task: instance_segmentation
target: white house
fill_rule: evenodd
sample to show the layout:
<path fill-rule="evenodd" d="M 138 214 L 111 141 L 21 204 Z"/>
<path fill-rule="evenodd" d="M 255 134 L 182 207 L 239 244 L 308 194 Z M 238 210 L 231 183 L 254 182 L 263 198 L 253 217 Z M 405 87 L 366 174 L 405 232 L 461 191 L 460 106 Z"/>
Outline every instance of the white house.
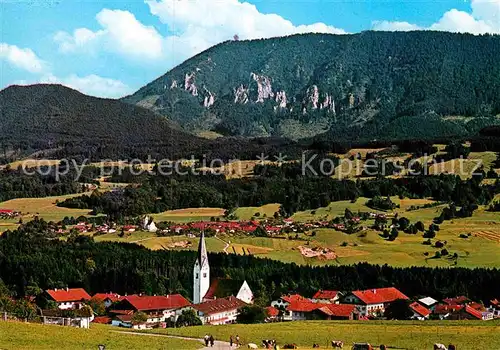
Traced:
<path fill-rule="evenodd" d="M 300 301 L 310 301 L 310 299 L 304 297 L 298 294 L 294 294 L 290 295 L 283 295 L 279 298 L 278 299 L 271 302 L 271 306 L 280 309 L 284 309 L 293 302 Z"/>
<path fill-rule="evenodd" d="M 418 299 L 418 302 L 426 308 L 432 310 L 438 303 L 439 302 L 435 299 L 431 297 L 426 297 Z"/>
<path fill-rule="evenodd" d="M 132 295 L 124 298 L 116 304 L 110 312 L 111 313 L 117 315 L 111 324 L 116 325 L 138 328 L 143 326 L 132 323 L 132 317 L 137 312 L 141 312 L 147 314 L 147 320 L 143 325 L 148 327 L 169 321 L 175 321 L 182 311 L 186 309 L 192 304 L 180 294 L 174 294 L 165 296 L 154 296 Z"/>
<path fill-rule="evenodd" d="M 80 309 L 87 301 L 91 299 L 90 295 L 82 288 L 67 288 L 59 289 L 54 289 L 45 291 L 49 298 L 56 302 L 59 309 L 63 310 L 70 309 Z"/>
<path fill-rule="evenodd" d="M 102 301 L 106 309 L 110 307 L 113 303 L 117 302 L 125 298 L 126 297 L 115 293 L 97 293 L 91 298 L 96 299 Z"/>
<path fill-rule="evenodd" d="M 424 320 L 429 319 L 430 313 L 431 315 L 431 310 L 428 309 L 418 302 L 413 302 L 413 303 L 409 305 L 410 309 L 413 311 L 413 315 L 410 319 L 420 320 Z"/>
<path fill-rule="evenodd" d="M 229 296 L 231 297 L 217 299 L 197 304 L 193 304 L 192 306 L 196 311 L 203 324 L 217 325 L 235 323 L 239 313 L 239 309 L 248 304 L 233 296 Z"/>
<path fill-rule="evenodd" d="M 327 303 L 339 304 L 339 300 L 341 295 L 342 295 L 339 291 L 329 290 L 319 290 L 319 291 L 315 293 L 311 300 L 314 302 Z"/>
<path fill-rule="evenodd" d="M 394 301 L 400 299 L 408 300 L 409 298 L 397 289 L 393 287 L 383 288 L 353 291 L 344 297 L 344 302 L 347 303 L 356 305 L 360 316 L 366 316 L 379 314 L 383 314 L 387 306 Z"/>

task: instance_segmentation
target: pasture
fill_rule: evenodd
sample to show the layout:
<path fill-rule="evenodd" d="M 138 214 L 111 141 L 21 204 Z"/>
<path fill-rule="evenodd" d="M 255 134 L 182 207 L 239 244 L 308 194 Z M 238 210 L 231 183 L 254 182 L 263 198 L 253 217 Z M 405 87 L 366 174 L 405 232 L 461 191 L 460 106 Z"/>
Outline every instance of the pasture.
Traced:
<path fill-rule="evenodd" d="M 442 249 L 422 244 L 425 240 L 420 233 L 412 235 L 401 232 L 395 241 L 388 241 L 380 237 L 380 233 L 369 228 L 373 224 L 373 220 L 362 222 L 363 230 L 351 235 L 332 229 L 325 228 L 311 229 L 304 234 L 298 234 L 296 239 L 294 234 L 272 237 L 253 237 L 243 234 L 218 234 L 220 239 L 213 237 L 207 238 L 208 250 L 214 252 L 223 252 L 228 242 L 226 252 L 231 253 L 250 255 L 299 264 L 318 265 L 327 265 L 352 264 L 360 262 L 383 264 L 390 262 L 392 266 L 469 267 L 498 267 L 500 263 L 500 223 L 498 213 L 488 212 L 485 207 L 480 207 L 471 218 L 462 218 L 443 222 L 434 241 L 445 241 L 449 255 L 438 258 L 434 255 Z M 153 233 L 135 232 L 120 238 L 117 233 L 95 236 L 95 241 L 114 241 L 140 244 L 150 249 L 195 250 L 198 243 L 198 238 L 189 238 L 184 235 L 169 237 L 158 237 Z M 409 219 L 413 223 L 421 221 L 427 226 L 439 215 L 444 205 L 422 208 L 423 205 L 435 203 L 428 199 L 400 199 L 395 196 L 391 199 L 401 207 L 393 212 Z M 347 201 L 333 202 L 328 207 L 296 213 L 292 218 L 298 222 L 313 220 L 331 220 L 337 216 L 343 216 L 346 207 L 353 211 L 377 211 L 366 207 L 367 198 L 360 198 L 354 203 Z M 299 249 L 300 246 L 310 248 L 326 248 L 335 252 L 337 258 L 329 259 L 303 256 Z M 196 211 L 172 211 L 178 214 L 168 217 L 172 221 L 187 220 L 210 220 L 209 217 L 195 216 Z M 270 214 L 278 205 L 269 205 L 258 208 L 242 208 L 238 209 L 244 218 L 249 219 L 258 209 L 263 214 L 267 209 Z M 216 209 L 202 208 L 200 213 L 215 214 Z M 416 210 L 409 210 L 412 206 L 421 208 Z M 471 234 L 461 239 L 461 234 Z M 188 247 L 179 242 L 189 242 Z M 458 258 L 451 257 L 456 253 Z"/>
<path fill-rule="evenodd" d="M 244 325 L 202 326 L 172 329 L 154 330 L 150 332 L 162 334 L 179 335 L 194 337 L 202 337 L 205 333 L 212 334 L 218 340 L 228 340 L 231 335 L 239 335 L 241 340 L 245 344 L 252 342 L 261 346 L 261 339 L 276 339 L 280 346 L 289 343 L 296 343 L 300 349 L 310 349 L 313 343 L 317 343 L 323 348 L 327 348 L 331 340 L 342 340 L 347 345 L 357 342 L 368 342 L 374 345 L 384 344 L 390 347 L 411 350 L 421 350 L 432 349 L 434 343 L 438 342 L 446 344 L 453 343 L 460 349 L 474 350 L 495 349 L 500 349 L 500 337 L 493 336 L 500 331 L 500 323 L 496 321 L 487 322 L 475 321 L 425 321 L 421 322 L 405 321 L 306 321 L 296 322 Z"/>
<path fill-rule="evenodd" d="M 48 221 L 60 221 L 66 216 L 71 217 L 88 216 L 89 210 L 81 209 L 74 209 L 59 207 L 56 204 L 68 198 L 83 195 L 81 194 L 83 193 L 60 196 L 37 198 L 24 198 L 14 199 L 0 203 L 0 209 L 8 209 L 21 212 L 23 222 L 32 220 L 36 216 L 44 219 Z M 15 219 L 9 220 L 0 220 L 0 232 L 6 231 L 8 229 L 16 228 L 19 218 Z"/>
<path fill-rule="evenodd" d="M 98 349 L 98 345 L 103 344 L 108 350 L 119 349 L 178 349 L 193 350 L 202 348 L 200 342 L 193 340 L 183 340 L 164 337 L 144 336 L 133 334 L 122 334 L 116 332 L 124 330 L 117 327 L 92 324 L 90 329 L 83 329 L 53 325 L 45 325 L 29 323 L 13 322 L 0 322 L 0 349 L 11 350 L 38 350 L 61 349 Z"/>
<path fill-rule="evenodd" d="M 166 211 L 162 213 L 154 214 L 150 215 L 157 221 L 187 222 L 198 221 L 209 221 L 213 218 L 221 217 L 225 214 L 225 210 L 221 208 L 187 208 L 185 209 L 181 209 Z"/>
<path fill-rule="evenodd" d="M 268 217 L 272 218 L 275 212 L 279 211 L 280 204 L 267 204 L 260 207 L 243 207 L 235 209 L 234 215 L 240 220 L 251 220 L 252 218 L 261 219 Z"/>

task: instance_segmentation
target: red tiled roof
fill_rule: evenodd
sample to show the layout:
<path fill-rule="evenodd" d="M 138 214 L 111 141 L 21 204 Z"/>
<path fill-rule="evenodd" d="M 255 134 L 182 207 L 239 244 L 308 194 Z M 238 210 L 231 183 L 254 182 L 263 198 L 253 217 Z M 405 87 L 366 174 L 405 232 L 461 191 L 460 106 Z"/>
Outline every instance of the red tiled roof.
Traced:
<path fill-rule="evenodd" d="M 476 318 L 481 320 L 482 319 L 482 315 L 480 311 L 476 310 L 473 308 L 467 305 L 466 307 L 465 305 L 465 309 L 464 311 L 470 315 Z"/>
<path fill-rule="evenodd" d="M 349 304 L 327 304 L 322 307 L 319 310 L 327 315 L 337 317 L 350 317 L 351 315 L 356 309 L 355 305 Z"/>
<path fill-rule="evenodd" d="M 134 314 L 123 314 L 125 315 L 120 315 L 115 317 L 117 318 L 123 322 L 131 322 L 133 315 Z"/>
<path fill-rule="evenodd" d="M 313 299 L 335 299 L 339 292 L 338 291 L 328 290 L 320 290 L 314 294 Z"/>
<path fill-rule="evenodd" d="M 470 302 L 470 303 L 466 305 L 478 311 L 484 311 L 486 310 L 484 306 L 482 304 L 475 302 Z"/>
<path fill-rule="evenodd" d="M 466 303 L 470 300 L 467 297 L 463 296 L 458 296 L 460 297 L 451 298 L 447 298 L 443 300 L 443 302 L 449 305 L 461 305 Z"/>
<path fill-rule="evenodd" d="M 364 303 L 367 304 L 373 304 L 386 303 L 394 301 L 398 299 L 410 299 L 397 289 L 393 287 L 384 288 L 372 289 L 361 291 L 353 291 L 352 293 Z"/>
<path fill-rule="evenodd" d="M 115 293 L 97 293 L 91 298 L 94 298 L 101 301 L 108 299 L 112 302 L 120 301 L 121 300 L 125 298 L 125 297 Z"/>
<path fill-rule="evenodd" d="M 114 314 L 119 315 L 119 314 L 123 315 L 132 314 L 134 313 L 134 310 L 122 310 L 112 309 L 114 310 L 109 310 L 110 315 L 111 314 Z"/>
<path fill-rule="evenodd" d="M 139 311 L 156 310 L 171 310 L 181 308 L 190 305 L 190 302 L 181 295 L 179 294 L 173 294 L 175 295 L 161 296 L 143 296 L 135 295 L 127 296 L 124 300 L 128 301 L 135 309 Z"/>
<path fill-rule="evenodd" d="M 443 304 L 439 304 L 435 306 L 434 311 L 435 314 L 445 314 L 459 311 L 460 310 L 463 308 L 463 305 L 451 305 Z"/>
<path fill-rule="evenodd" d="M 61 289 L 47 290 L 47 292 L 55 302 L 69 302 L 87 300 L 91 299 L 90 295 L 82 288 L 73 288 L 69 289 Z"/>
<path fill-rule="evenodd" d="M 285 295 L 281 297 L 281 299 L 289 303 L 296 301 L 301 301 L 305 300 L 309 301 L 310 300 L 298 294 L 293 294 L 291 295 Z"/>
<path fill-rule="evenodd" d="M 500 301 L 496 299 L 494 299 L 489 302 L 494 306 L 498 306 L 500 305 Z"/>
<path fill-rule="evenodd" d="M 279 315 L 279 310 L 276 308 L 272 306 L 266 308 L 266 312 L 269 318 L 270 317 L 275 317 Z"/>
<path fill-rule="evenodd" d="M 93 323 L 104 324 L 108 324 L 112 321 L 110 317 L 104 316 L 98 316 L 94 318 Z"/>
<path fill-rule="evenodd" d="M 13 210 L 5 209 L 0 209 L 0 213 L 4 213 L 8 214 L 13 213 Z"/>
<path fill-rule="evenodd" d="M 319 303 L 315 303 L 307 299 L 303 300 L 296 300 L 291 302 L 286 308 L 288 311 L 303 312 L 310 312 L 320 308 L 327 304 Z"/>
<path fill-rule="evenodd" d="M 431 311 L 423 306 L 419 303 L 417 302 L 413 302 L 413 303 L 409 305 L 412 310 L 418 314 L 423 317 L 426 317 L 431 314 Z"/>
<path fill-rule="evenodd" d="M 208 315 L 216 313 L 224 312 L 241 308 L 247 304 L 233 296 L 230 296 L 226 298 L 220 298 L 202 303 L 192 305 L 192 307 L 201 312 L 205 315 Z"/>

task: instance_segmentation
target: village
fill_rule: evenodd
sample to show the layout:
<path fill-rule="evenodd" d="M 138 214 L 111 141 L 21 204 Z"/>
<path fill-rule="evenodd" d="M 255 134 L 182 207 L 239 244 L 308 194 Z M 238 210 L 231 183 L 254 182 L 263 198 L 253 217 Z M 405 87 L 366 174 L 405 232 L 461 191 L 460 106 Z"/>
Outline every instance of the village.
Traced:
<path fill-rule="evenodd" d="M 210 268 L 204 235 L 202 233 L 193 270 L 193 300 L 179 294 L 163 295 L 146 295 L 142 294 L 122 295 L 111 292 L 96 293 L 92 296 L 82 288 L 63 288 L 46 290 L 43 295 L 47 309 L 40 309 L 40 317 L 43 324 L 57 324 L 85 328 L 89 328 L 93 324 L 103 324 L 139 330 L 196 325 L 221 325 L 237 323 L 241 310 L 254 304 L 254 295 L 247 281 L 236 281 L 229 279 L 210 279 Z M 266 306 L 259 306 L 264 310 L 265 318 L 256 322 L 279 322 L 313 320 L 355 320 L 364 321 L 389 319 L 426 320 L 468 320 L 487 321 L 500 318 L 500 300 L 494 299 L 486 306 L 465 296 L 456 296 L 437 300 L 429 296 L 417 296 L 409 297 L 395 287 L 385 287 L 365 290 L 344 291 L 332 290 L 319 290 L 311 297 L 294 294 L 283 295 Z M 7 320 L 13 316 L 3 312 L 1 319 Z"/>

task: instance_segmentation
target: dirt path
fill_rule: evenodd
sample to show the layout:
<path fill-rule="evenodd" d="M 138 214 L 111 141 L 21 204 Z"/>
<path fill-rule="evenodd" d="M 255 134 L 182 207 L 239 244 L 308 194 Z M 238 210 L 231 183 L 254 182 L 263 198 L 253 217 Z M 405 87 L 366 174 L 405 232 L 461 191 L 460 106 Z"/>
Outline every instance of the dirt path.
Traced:
<path fill-rule="evenodd" d="M 161 337 L 177 339 L 188 340 L 194 340 L 198 341 L 202 344 L 204 344 L 204 339 L 176 336 L 164 335 L 162 334 L 146 333 L 130 331 L 112 331 L 112 332 L 124 334 L 143 336 Z M 200 350 L 223 350 L 236 349 L 236 347 L 231 348 L 228 342 L 218 341 L 216 340 L 213 347 L 201 347 Z"/>
<path fill-rule="evenodd" d="M 216 238 L 222 242 L 225 243 L 225 247 L 223 249 L 224 253 L 228 254 L 227 249 L 228 249 L 230 245 L 231 244 L 227 242 L 215 235 L 215 239 Z"/>

